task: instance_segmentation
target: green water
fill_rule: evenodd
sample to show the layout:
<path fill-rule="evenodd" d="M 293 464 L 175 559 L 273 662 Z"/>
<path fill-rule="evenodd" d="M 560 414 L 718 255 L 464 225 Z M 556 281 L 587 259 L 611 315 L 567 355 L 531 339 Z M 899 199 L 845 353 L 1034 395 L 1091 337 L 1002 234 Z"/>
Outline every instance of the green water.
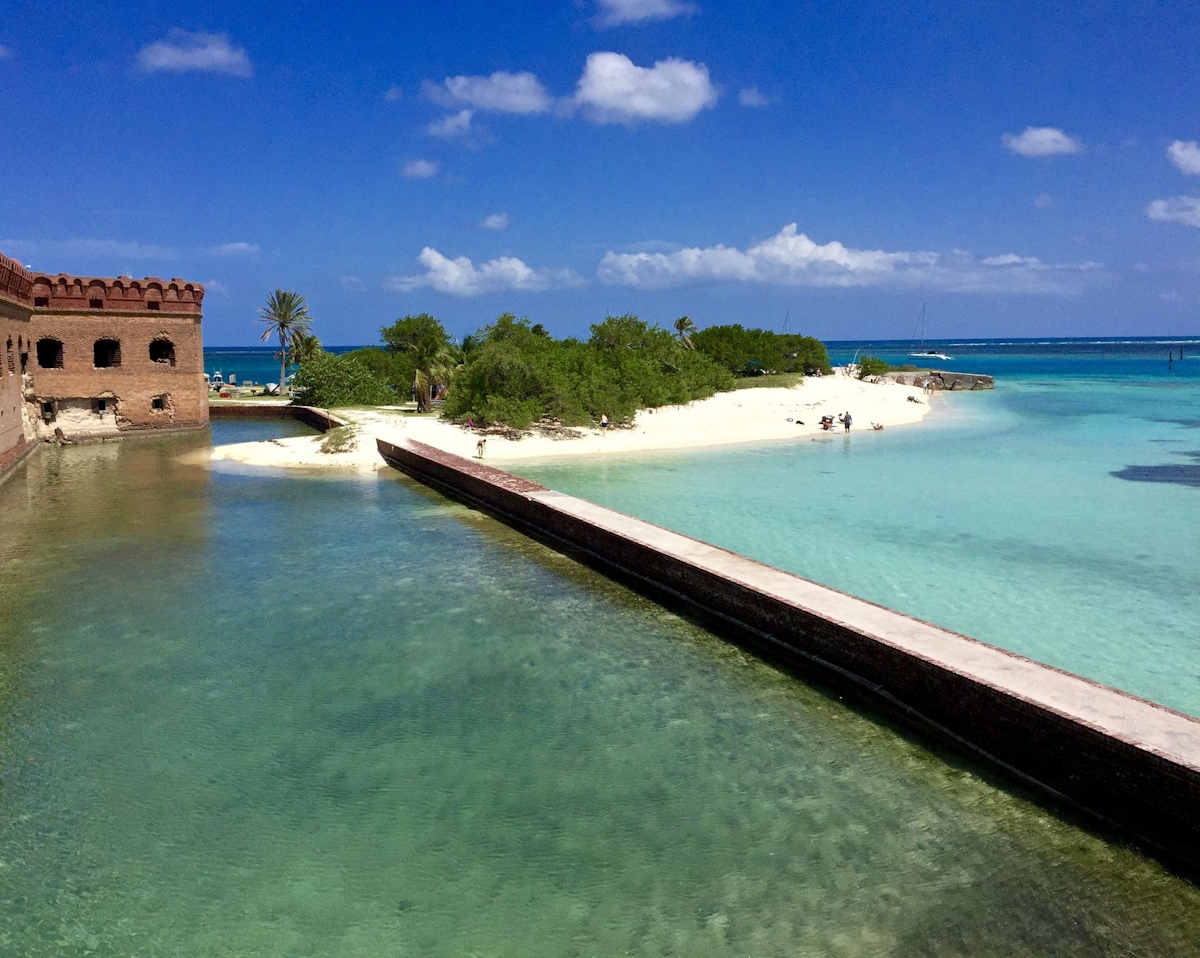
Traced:
<path fill-rule="evenodd" d="M 207 440 L 171 438 L 38 452 L 0 492 L 0 956 L 321 956 L 754 956 L 1197 955 L 1200 938 L 1200 891 L 1132 850 L 1086 832 L 751 656 L 504 528 L 394 477 L 340 478 L 215 472 L 177 459 Z M 223 441 L 271 427 L 215 425 Z"/>

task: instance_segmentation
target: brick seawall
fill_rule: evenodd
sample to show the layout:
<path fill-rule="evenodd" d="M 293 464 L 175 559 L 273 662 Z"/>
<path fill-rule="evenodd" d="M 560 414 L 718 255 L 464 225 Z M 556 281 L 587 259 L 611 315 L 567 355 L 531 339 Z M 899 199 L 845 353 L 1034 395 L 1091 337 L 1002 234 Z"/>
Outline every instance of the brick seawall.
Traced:
<path fill-rule="evenodd" d="M 778 660 L 858 689 L 892 714 L 958 742 L 1008 772 L 1108 822 L 1196 874 L 1200 868 L 1200 720 L 884 608 L 711 545 L 411 440 L 397 445 L 378 440 L 379 452 L 390 465 L 454 498 L 483 509 L 555 547 L 692 610 Z"/>
<path fill-rule="evenodd" d="M 300 421 L 322 433 L 347 424 L 342 420 L 323 409 L 286 403 L 213 403 L 209 407 L 209 420 L 232 419 L 276 420 L 291 419 Z"/>

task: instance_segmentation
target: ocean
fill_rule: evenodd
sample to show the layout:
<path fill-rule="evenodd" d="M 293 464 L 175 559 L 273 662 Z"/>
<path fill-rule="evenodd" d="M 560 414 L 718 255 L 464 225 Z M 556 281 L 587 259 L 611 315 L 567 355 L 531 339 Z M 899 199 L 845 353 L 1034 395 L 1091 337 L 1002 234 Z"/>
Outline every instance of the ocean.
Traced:
<path fill-rule="evenodd" d="M 823 436 L 818 440 L 634 457 L 520 463 L 517 471 L 553 487 L 725 547 L 820 582 L 1194 715 L 1200 711 L 1200 338 L 938 342 L 925 345 L 954 357 L 943 368 L 996 375 L 996 390 L 937 396 L 931 416 L 919 427 Z M 867 353 L 899 364 L 907 359 L 908 343 L 830 343 L 835 363 Z"/>
<path fill-rule="evenodd" d="M 281 474 L 198 463 L 210 444 L 268 438 L 302 428 L 290 423 L 216 422 L 208 433 L 39 450 L 1 488 L 0 554 L 7 560 L 0 581 L 0 953 L 27 958 L 213 958 L 389 958 L 413 956 L 812 956 L 922 958 L 985 954 L 1193 956 L 1200 937 L 1200 889 L 1122 844 L 1081 828 L 966 760 L 943 754 L 501 525 L 389 472 L 365 477 Z M 798 450 L 772 508 L 791 518 L 794 502 L 819 500 L 848 523 L 870 482 L 852 477 L 863 466 L 881 490 L 910 480 L 909 457 L 928 465 L 921 435 L 946 448 L 984 429 L 946 413 L 935 426 L 882 437 L 915 446 L 907 453 L 874 441 L 874 457 L 841 443 Z M 658 461 L 677 497 L 711 504 L 724 481 L 725 529 L 746 525 L 745 546 L 776 542 L 751 503 L 780 453 L 752 450 Z M 946 462 L 947 476 L 914 472 L 928 487 L 901 518 L 912 539 L 942 538 L 973 480 L 962 455 Z M 823 522 L 794 535 L 856 577 L 880 536 L 874 511 L 833 539 Z M 914 553 L 899 569 L 910 595 L 942 588 L 914 541 L 899 542 Z M 997 405 L 991 442 L 1021 419 L 1000 394 L 959 399 Z M 1113 481 L 1119 488 L 1195 495 L 1194 488 Z M 969 531 L 1000 565 L 991 532 Z M 829 468 L 841 477 L 815 489 L 809 477 Z M 1072 445 L 1092 433 L 1068 416 Z M 635 474 L 649 493 L 660 488 L 652 470 Z M 629 463 L 590 467 L 624 477 Z M 1177 555 L 1176 582 L 1190 575 Z"/>

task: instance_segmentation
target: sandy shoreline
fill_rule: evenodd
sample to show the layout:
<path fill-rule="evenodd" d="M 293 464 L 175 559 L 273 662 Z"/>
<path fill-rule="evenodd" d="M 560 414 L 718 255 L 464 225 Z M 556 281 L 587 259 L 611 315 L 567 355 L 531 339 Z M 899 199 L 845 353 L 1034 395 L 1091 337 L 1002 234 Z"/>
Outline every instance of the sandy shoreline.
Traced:
<path fill-rule="evenodd" d="M 696 449 L 750 442 L 808 440 L 820 434 L 820 416 L 850 412 L 853 421 L 850 435 L 870 430 L 875 422 L 889 428 L 919 423 L 930 411 L 930 399 L 919 389 L 890 382 L 870 383 L 838 375 L 807 379 L 797 388 L 744 388 L 688 404 L 640 412 L 631 428 L 613 429 L 579 428 L 580 438 L 558 439 L 533 434 L 517 440 L 487 435 L 484 459 L 499 465 L 520 460 L 557 457 L 629 455 L 643 452 Z M 463 457 L 474 457 L 480 434 L 438 419 L 381 410 L 337 410 L 335 414 L 356 424 L 357 434 L 353 448 L 339 453 L 321 452 L 322 438 L 309 436 L 216 446 L 210 459 L 267 467 L 330 467 L 371 470 L 385 467 L 374 442 L 377 437 L 394 443 L 410 438 Z"/>

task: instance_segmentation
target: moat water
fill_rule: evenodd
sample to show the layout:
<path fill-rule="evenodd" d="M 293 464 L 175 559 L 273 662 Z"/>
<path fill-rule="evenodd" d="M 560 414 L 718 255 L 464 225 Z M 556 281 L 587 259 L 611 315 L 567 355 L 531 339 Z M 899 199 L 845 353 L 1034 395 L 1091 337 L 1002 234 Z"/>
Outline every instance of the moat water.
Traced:
<path fill-rule="evenodd" d="M 282 476 L 215 470 L 180 460 L 209 442 L 192 436 L 38 451 L 0 491 L 0 954 L 25 958 L 519 956 L 734 956 L 1197 955 L 1200 890 L 1131 849 L 1098 836 L 909 738 L 517 534 L 389 474 L 366 478 Z M 284 426 L 216 423 L 218 441 L 267 437 Z"/>

